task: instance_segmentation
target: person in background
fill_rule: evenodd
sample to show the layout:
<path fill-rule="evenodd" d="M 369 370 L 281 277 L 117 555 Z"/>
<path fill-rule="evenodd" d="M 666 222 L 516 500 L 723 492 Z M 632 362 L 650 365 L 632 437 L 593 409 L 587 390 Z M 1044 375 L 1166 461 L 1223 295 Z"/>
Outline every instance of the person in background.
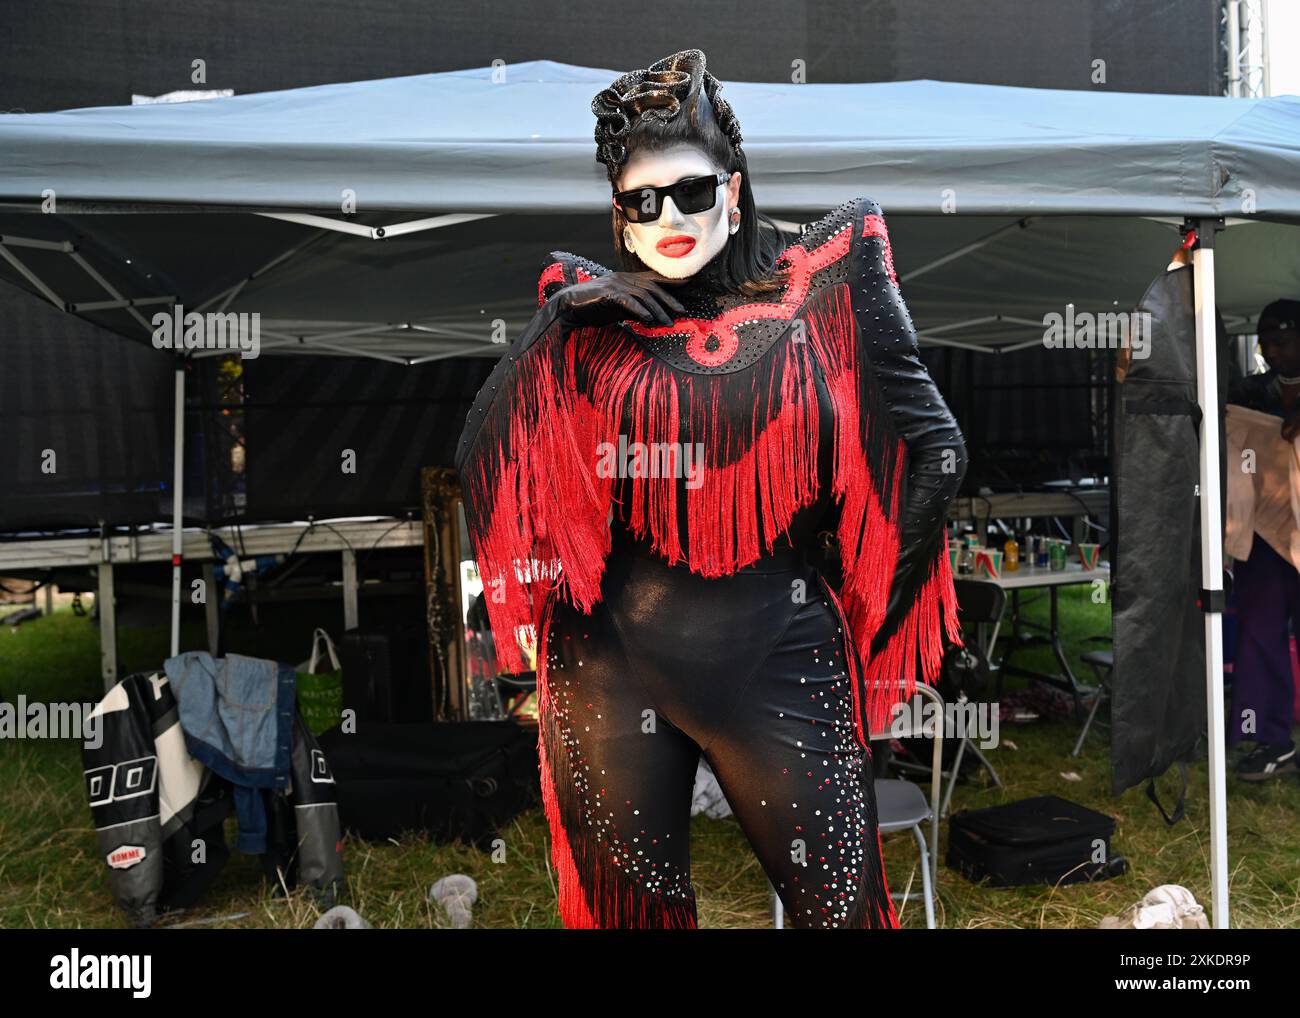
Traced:
<path fill-rule="evenodd" d="M 1238 631 L 1228 741 L 1229 745 L 1253 739 L 1256 747 L 1237 764 L 1237 774 L 1246 781 L 1265 781 L 1297 771 L 1296 751 L 1291 734 L 1295 698 L 1289 628 L 1300 631 L 1300 572 L 1291 561 L 1283 556 L 1256 532 L 1249 558 L 1235 562 L 1232 591 L 1237 605 Z M 1260 314 L 1258 329 L 1261 351 L 1270 370 L 1242 377 L 1230 385 L 1228 402 L 1282 418 L 1281 434 L 1289 442 L 1300 433 L 1300 301 L 1287 299 L 1271 302 Z"/>

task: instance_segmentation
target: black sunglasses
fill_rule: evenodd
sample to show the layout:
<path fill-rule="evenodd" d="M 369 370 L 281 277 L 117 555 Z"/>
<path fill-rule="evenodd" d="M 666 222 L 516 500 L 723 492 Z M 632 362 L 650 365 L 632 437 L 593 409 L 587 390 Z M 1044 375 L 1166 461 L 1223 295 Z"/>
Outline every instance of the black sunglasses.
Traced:
<path fill-rule="evenodd" d="M 662 210 L 664 197 L 671 197 L 675 207 L 684 214 L 697 214 L 715 207 L 717 199 L 717 186 L 729 180 L 731 173 L 719 172 L 714 174 L 683 179 L 672 184 L 659 187 L 646 186 L 614 194 L 613 199 L 629 222 L 646 223 L 657 220 Z"/>

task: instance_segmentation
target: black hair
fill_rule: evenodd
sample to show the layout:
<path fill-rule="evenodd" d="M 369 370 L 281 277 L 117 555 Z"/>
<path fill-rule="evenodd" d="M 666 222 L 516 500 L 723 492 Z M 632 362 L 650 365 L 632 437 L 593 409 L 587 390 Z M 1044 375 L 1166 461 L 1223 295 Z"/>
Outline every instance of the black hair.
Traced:
<path fill-rule="evenodd" d="M 726 288 L 752 296 L 771 292 L 784 287 L 788 273 L 775 267 L 777 259 L 785 246 L 779 229 L 771 219 L 757 210 L 752 193 L 746 156 L 741 146 L 735 146 L 719 126 L 710 101 L 701 89 L 683 104 L 682 113 L 666 121 L 642 116 L 630 129 L 624 142 L 629 156 L 635 151 L 656 152 L 684 145 L 698 148 L 720 171 L 741 173 L 738 207 L 741 213 L 738 232 L 728 236 L 726 246 L 720 254 L 720 281 Z M 648 268 L 635 253 L 627 250 L 622 241 L 627 221 L 621 210 L 615 205 L 612 212 L 613 239 L 618 258 L 625 271 L 643 271 Z M 607 168 L 612 190 L 617 190 L 615 182 L 624 164 L 615 169 Z"/>

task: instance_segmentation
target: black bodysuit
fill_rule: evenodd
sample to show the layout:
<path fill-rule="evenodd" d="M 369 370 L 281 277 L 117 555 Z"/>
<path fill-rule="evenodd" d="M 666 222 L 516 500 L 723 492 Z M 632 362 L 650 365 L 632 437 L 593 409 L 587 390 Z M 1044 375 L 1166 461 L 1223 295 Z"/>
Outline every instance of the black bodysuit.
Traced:
<path fill-rule="evenodd" d="M 467 422 L 457 460 L 502 670 L 522 670 L 515 633 L 537 633 L 542 779 L 564 925 L 571 927 L 695 927 L 697 916 L 689 860 L 690 809 L 698 759 L 704 754 L 795 927 L 891 927 L 897 925 L 881 861 L 866 739 L 915 680 L 933 680 L 941 637 L 959 641 L 943 520 L 966 467 L 961 434 L 915 352 L 915 337 L 894 277 L 883 218 L 875 204 L 861 198 L 835 210 L 783 253 L 788 284 L 759 302 L 720 288 L 716 261 L 671 291 L 688 309 L 669 329 L 632 322 L 586 329 L 562 321 L 552 297 L 562 287 L 609 270 L 559 251 L 541 275 L 539 312 L 486 383 Z M 824 568 L 819 534 L 839 538 L 842 569 Z M 676 443 L 678 456 L 634 456 L 638 444 Z"/>

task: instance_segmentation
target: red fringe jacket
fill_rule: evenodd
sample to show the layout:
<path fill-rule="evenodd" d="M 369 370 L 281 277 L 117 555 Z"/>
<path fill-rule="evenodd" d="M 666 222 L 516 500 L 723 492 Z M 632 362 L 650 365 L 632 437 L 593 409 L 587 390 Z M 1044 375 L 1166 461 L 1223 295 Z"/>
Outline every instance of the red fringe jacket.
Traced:
<path fill-rule="evenodd" d="M 967 466 L 961 433 L 917 354 L 916 335 L 897 283 L 885 222 L 878 204 L 861 197 L 831 212 L 784 250 L 777 267 L 791 270 L 786 285 L 771 302 L 736 302 L 713 318 L 680 317 L 671 328 L 630 321 L 603 327 L 574 327 L 557 314 L 551 297 L 562 287 L 611 271 L 595 262 L 556 251 L 540 276 L 538 310 L 525 352 L 518 340 L 490 377 L 468 419 L 457 456 L 469 533 L 483 580 L 501 671 L 526 670 L 516 637 L 521 630 L 535 637 L 552 592 L 588 614 L 601 597 L 601 581 L 611 542 L 613 476 L 596 465 L 601 444 L 681 442 L 680 449 L 703 443 L 704 483 L 687 489 L 678 477 L 634 476 L 624 522 L 667 560 L 709 577 L 727 575 L 769 553 L 797 510 L 818 500 L 818 372 L 834 409 L 833 490 L 843 577 L 838 599 L 856 654 L 848 653 L 860 738 L 887 726 L 892 706 L 938 676 L 946 638 L 961 643 L 947 549 L 946 512 Z"/>

